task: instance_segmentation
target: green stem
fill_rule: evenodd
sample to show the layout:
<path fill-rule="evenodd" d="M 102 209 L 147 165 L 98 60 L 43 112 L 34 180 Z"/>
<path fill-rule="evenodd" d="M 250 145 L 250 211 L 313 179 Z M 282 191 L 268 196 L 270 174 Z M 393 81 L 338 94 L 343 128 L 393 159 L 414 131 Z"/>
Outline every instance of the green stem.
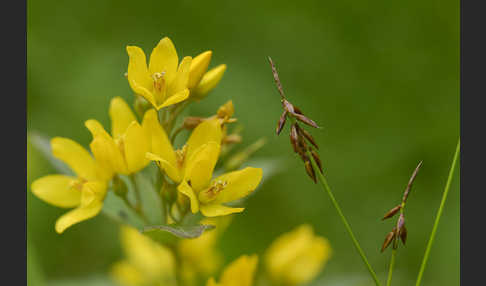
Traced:
<path fill-rule="evenodd" d="M 459 138 L 456 149 L 450 169 L 448 177 L 441 201 L 432 230 L 425 252 L 420 269 L 416 283 L 416 286 L 420 286 L 426 264 L 430 253 L 431 248 L 433 244 L 436 233 L 438 226 L 440 220 L 450 187 L 453 176 L 455 169 L 456 164 L 460 151 L 460 140 Z"/>
<path fill-rule="evenodd" d="M 148 220 L 144 213 L 142 209 L 142 202 L 140 192 L 136 183 L 135 174 L 131 174 L 130 176 L 130 180 L 132 181 L 134 191 L 136 198 L 136 204 L 134 208 L 134 209 L 147 224 L 148 222 Z"/>
<path fill-rule="evenodd" d="M 396 249 L 392 249 L 392 254 L 390 264 L 388 275 L 386 286 L 390 286 L 391 285 L 392 275 L 394 268 L 396 256 L 397 251 Z"/>
<path fill-rule="evenodd" d="M 339 205 L 336 200 L 328 184 L 326 179 L 320 171 L 313 157 L 309 153 L 308 155 L 311 160 L 314 169 L 318 175 L 321 184 L 329 196 L 341 219 L 349 235 L 350 236 L 355 247 L 359 253 L 368 270 L 374 281 L 377 286 L 381 286 L 381 285 L 374 271 L 369 263 L 367 258 L 357 240 L 348 222 L 344 216 Z"/>

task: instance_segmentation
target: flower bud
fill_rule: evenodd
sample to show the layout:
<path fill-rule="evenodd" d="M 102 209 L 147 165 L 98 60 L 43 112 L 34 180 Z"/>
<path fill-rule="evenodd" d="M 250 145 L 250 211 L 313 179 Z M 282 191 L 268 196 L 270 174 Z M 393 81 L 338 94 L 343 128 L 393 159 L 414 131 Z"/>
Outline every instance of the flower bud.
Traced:
<path fill-rule="evenodd" d="M 151 108 L 151 104 L 145 99 L 141 96 L 137 95 L 135 95 L 134 105 L 134 109 L 141 119 L 149 108 Z"/>
<path fill-rule="evenodd" d="M 210 91 L 215 88 L 221 79 L 226 69 L 226 64 L 222 64 L 207 72 L 202 78 L 198 85 L 195 87 L 191 93 L 191 97 L 200 100 L 204 98 L 208 93 Z"/>
<path fill-rule="evenodd" d="M 204 121 L 204 118 L 200 117 L 195 117 L 192 116 L 184 118 L 183 125 L 184 128 L 190 130 L 194 129 L 195 128 L 201 123 Z"/>
<path fill-rule="evenodd" d="M 200 54 L 194 58 L 193 59 L 191 63 L 189 75 L 188 88 L 192 89 L 197 86 L 197 85 L 201 80 L 204 74 L 207 70 L 212 56 L 212 51 L 207 51 Z"/>

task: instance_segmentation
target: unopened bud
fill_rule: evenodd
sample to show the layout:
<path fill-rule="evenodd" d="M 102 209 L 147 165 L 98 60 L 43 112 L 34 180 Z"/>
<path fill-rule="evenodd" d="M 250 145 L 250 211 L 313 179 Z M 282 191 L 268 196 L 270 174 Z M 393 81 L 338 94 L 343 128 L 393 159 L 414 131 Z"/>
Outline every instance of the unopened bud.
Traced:
<path fill-rule="evenodd" d="M 142 96 L 136 95 L 135 96 L 134 105 L 134 109 L 139 116 L 142 117 L 143 117 L 146 111 L 150 108 L 151 108 L 151 104 L 144 98 Z"/>
<path fill-rule="evenodd" d="M 186 130 L 187 129 L 191 130 L 198 126 L 198 125 L 204 121 L 204 118 L 200 117 L 196 117 L 190 116 L 191 117 L 187 117 L 184 119 L 183 126 Z"/>

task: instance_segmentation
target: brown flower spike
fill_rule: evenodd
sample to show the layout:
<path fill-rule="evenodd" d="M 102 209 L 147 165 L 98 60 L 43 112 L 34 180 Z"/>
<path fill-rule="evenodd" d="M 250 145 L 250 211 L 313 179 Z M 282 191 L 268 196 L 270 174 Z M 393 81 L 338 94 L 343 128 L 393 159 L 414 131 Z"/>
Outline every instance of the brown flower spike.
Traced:
<path fill-rule="evenodd" d="M 394 207 L 386 213 L 382 219 L 383 220 L 387 219 L 392 217 L 400 211 L 400 214 L 396 224 L 393 228 L 391 232 L 386 235 L 385 240 L 382 246 L 381 251 L 382 252 L 392 243 L 395 250 L 398 246 L 398 239 L 400 239 L 405 246 L 407 235 L 407 230 L 405 226 L 404 208 L 413 183 L 416 177 L 418 172 L 422 165 L 422 161 L 420 161 L 418 165 L 415 169 L 408 183 L 403 195 L 402 200 L 400 204 Z"/>
<path fill-rule="evenodd" d="M 279 77 L 272 59 L 268 57 L 271 66 L 274 79 L 281 98 L 281 102 L 283 107 L 283 111 L 277 123 L 276 132 L 279 136 L 288 118 L 291 122 L 290 137 L 290 141 L 293 148 L 294 152 L 298 154 L 304 163 L 305 169 L 310 178 L 316 183 L 317 181 L 314 168 L 313 167 L 309 156 L 312 156 L 318 167 L 320 172 L 322 173 L 322 163 L 315 149 L 319 149 L 317 144 L 309 132 L 299 126 L 298 121 L 315 128 L 320 128 L 315 122 L 304 115 L 302 111 L 287 100 L 284 94 L 282 86 Z"/>

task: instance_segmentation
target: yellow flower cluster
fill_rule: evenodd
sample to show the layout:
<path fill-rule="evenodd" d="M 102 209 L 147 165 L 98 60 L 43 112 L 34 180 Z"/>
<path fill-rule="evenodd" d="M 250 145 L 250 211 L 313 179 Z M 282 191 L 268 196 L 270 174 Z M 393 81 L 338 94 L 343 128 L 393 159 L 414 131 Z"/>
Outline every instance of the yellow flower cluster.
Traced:
<path fill-rule="evenodd" d="M 211 50 L 204 52 L 194 58 L 184 57 L 180 63 L 173 42 L 167 37 L 161 40 L 151 53 L 148 68 L 144 52 L 140 48 L 133 46 L 126 46 L 129 59 L 127 76 L 129 84 L 137 97 L 141 96 L 151 103 L 153 108 L 145 109 L 140 121 L 127 103 L 121 97 L 113 97 L 109 107 L 109 114 L 111 121 L 111 129 L 108 133 L 99 121 L 93 119 L 87 120 L 85 124 L 92 136 L 90 146 L 91 154 L 77 143 L 69 139 L 56 137 L 51 142 L 53 156 L 65 162 L 77 176 L 57 175 L 48 175 L 33 182 L 31 188 L 33 193 L 42 200 L 58 207 L 71 208 L 76 207 L 57 220 L 55 229 L 59 234 L 72 225 L 96 216 L 102 209 L 104 200 L 112 180 L 120 175 L 132 175 L 142 170 L 153 160 L 160 168 L 162 177 L 176 188 L 189 202 L 192 213 L 201 212 L 204 216 L 211 217 L 220 216 L 243 211 L 243 208 L 230 207 L 225 204 L 245 197 L 257 187 L 262 178 L 262 169 L 249 167 L 240 170 L 229 172 L 213 178 L 213 174 L 226 134 L 227 124 L 234 121 L 228 119 L 233 115 L 234 109 L 231 100 L 221 107 L 218 115 L 201 120 L 194 129 L 185 144 L 179 149 L 175 149 L 170 139 L 173 123 L 178 114 L 174 109 L 167 110 L 167 106 L 174 105 L 179 108 L 185 107 L 181 102 L 189 103 L 202 99 L 217 85 L 225 71 L 226 65 L 220 65 L 208 71 L 208 67 L 212 56 Z M 170 122 L 164 119 L 170 116 Z"/>
<path fill-rule="evenodd" d="M 112 278 L 125 286 L 158 285 L 173 285 L 179 274 L 183 285 L 195 285 L 197 276 L 206 277 L 206 286 L 249 286 L 256 285 L 256 272 L 258 264 L 258 255 L 243 255 L 226 266 L 217 282 L 213 275 L 221 264 L 219 255 L 214 248 L 215 241 L 220 234 L 217 229 L 207 232 L 195 240 L 182 240 L 172 253 L 170 249 L 152 242 L 135 230 L 125 227 L 122 231 L 122 243 L 127 259 L 112 265 Z M 264 270 L 262 274 L 275 285 L 297 286 L 306 284 L 315 278 L 323 268 L 331 254 L 331 249 L 328 241 L 324 238 L 313 234 L 312 228 L 308 225 L 301 225 L 295 229 L 278 237 L 269 247 L 264 254 Z M 226 219 L 225 223 L 211 221 L 224 228 L 230 221 Z M 177 262 L 184 266 L 179 268 L 179 272 L 175 271 L 174 266 Z M 176 263 L 175 255 L 180 258 Z"/>

